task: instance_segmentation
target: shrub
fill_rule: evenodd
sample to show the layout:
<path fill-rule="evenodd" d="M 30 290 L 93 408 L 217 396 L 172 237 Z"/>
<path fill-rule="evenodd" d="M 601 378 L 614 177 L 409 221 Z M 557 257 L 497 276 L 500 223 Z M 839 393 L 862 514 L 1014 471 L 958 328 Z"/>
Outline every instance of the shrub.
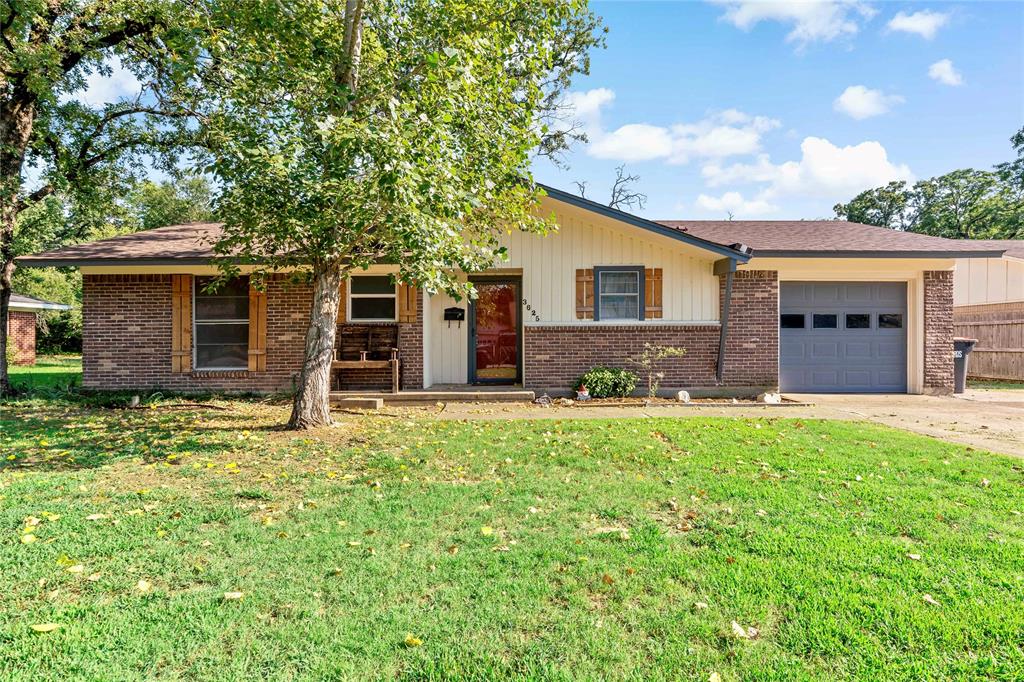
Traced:
<path fill-rule="evenodd" d="M 617 397 L 624 397 L 630 395 L 636 387 L 637 377 L 633 372 L 624 369 L 605 367 L 596 367 L 589 370 L 579 378 L 575 385 L 576 390 L 585 385 L 593 398 Z"/>

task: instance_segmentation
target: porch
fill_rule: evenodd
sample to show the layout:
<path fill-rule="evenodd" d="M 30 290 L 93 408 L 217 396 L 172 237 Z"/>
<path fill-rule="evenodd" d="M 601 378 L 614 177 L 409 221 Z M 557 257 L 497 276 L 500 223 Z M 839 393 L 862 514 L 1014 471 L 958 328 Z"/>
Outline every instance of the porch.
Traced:
<path fill-rule="evenodd" d="M 403 405 L 432 404 L 438 402 L 532 402 L 536 397 L 534 391 L 524 389 L 520 386 L 477 385 L 457 384 L 437 384 L 425 389 L 401 390 L 397 392 L 366 390 L 340 390 L 330 392 L 331 404 L 372 407 L 371 401 L 382 401 L 377 405 Z M 357 405 L 358 401 L 366 401 L 366 405 Z"/>

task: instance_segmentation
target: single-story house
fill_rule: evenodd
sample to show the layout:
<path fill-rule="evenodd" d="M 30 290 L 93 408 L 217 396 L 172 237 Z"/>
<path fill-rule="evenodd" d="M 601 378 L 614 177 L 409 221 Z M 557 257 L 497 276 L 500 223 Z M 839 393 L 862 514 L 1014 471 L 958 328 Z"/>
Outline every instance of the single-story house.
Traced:
<path fill-rule="evenodd" d="M 547 186 L 539 211 L 555 215 L 560 230 L 546 237 L 516 232 L 505 237 L 507 260 L 484 272 L 463 274 L 477 285 L 478 298 L 462 302 L 392 283 L 393 266 L 381 264 L 354 274 L 345 284 L 339 316 L 340 339 L 367 338 L 365 350 L 374 351 L 375 338 L 392 338 L 398 349 L 402 390 L 442 385 L 517 384 L 536 391 L 567 392 L 580 374 L 597 365 L 625 366 L 647 343 L 685 348 L 686 354 L 664 362 L 663 389 L 712 394 L 747 394 L 760 391 L 946 393 L 952 389 L 953 275 L 956 258 L 1002 257 L 1003 248 L 980 248 L 960 242 L 839 221 L 650 221 Z M 291 389 L 300 368 L 311 299 L 310 287 L 285 273 L 274 275 L 261 293 L 244 280 L 211 294 L 204 291 L 203 281 L 217 272 L 209 260 L 221 226 L 213 222 L 170 226 L 20 258 L 21 266 L 77 266 L 83 274 L 83 386 L 96 389 L 138 389 L 274 391 Z M 387 388 L 392 378 L 388 368 L 341 372 L 345 388 Z M 339 354 L 353 354 L 352 347 L 339 347 Z"/>
<path fill-rule="evenodd" d="M 36 363 L 36 336 L 37 316 L 40 311 L 51 310 L 69 310 L 70 306 L 63 304 L 51 302 L 13 293 L 9 302 L 8 335 L 8 343 L 14 350 L 14 363 L 20 365 L 31 365 Z"/>
<path fill-rule="evenodd" d="M 968 370 L 970 377 L 1024 380 L 1024 240 L 981 240 L 974 242 L 981 248 L 1005 249 L 1004 256 L 997 258 L 957 259 L 954 280 L 954 325 L 957 336 L 978 339 L 978 343 L 969 359 Z"/>

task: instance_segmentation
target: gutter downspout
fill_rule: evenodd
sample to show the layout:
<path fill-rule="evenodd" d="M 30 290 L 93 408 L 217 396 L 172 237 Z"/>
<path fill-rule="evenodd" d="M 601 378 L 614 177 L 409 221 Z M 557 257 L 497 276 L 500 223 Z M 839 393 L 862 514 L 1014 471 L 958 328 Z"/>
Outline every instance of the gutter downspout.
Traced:
<path fill-rule="evenodd" d="M 732 295 L 734 274 L 737 266 L 737 261 L 732 258 L 717 260 L 714 265 L 714 274 L 720 276 L 725 274 L 725 290 L 722 305 L 718 354 L 716 365 L 716 383 L 720 386 L 723 382 L 725 355 L 727 341 L 730 309 Z"/>
<path fill-rule="evenodd" d="M 728 330 L 730 304 L 731 300 L 734 271 L 729 271 L 726 275 L 726 280 L 721 323 L 718 356 L 716 370 L 716 383 L 720 386 L 723 382 L 723 378 L 725 354 Z"/>

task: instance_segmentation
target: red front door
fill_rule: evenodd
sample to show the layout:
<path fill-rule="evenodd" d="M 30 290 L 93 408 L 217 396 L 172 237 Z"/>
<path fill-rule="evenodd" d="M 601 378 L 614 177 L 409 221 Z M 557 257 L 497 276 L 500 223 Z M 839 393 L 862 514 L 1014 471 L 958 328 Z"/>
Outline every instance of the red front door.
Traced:
<path fill-rule="evenodd" d="M 470 340 L 471 380 L 475 383 L 515 383 L 519 378 L 519 286 L 517 281 L 502 280 L 498 281 L 474 281 L 479 296 L 471 303 Z"/>

